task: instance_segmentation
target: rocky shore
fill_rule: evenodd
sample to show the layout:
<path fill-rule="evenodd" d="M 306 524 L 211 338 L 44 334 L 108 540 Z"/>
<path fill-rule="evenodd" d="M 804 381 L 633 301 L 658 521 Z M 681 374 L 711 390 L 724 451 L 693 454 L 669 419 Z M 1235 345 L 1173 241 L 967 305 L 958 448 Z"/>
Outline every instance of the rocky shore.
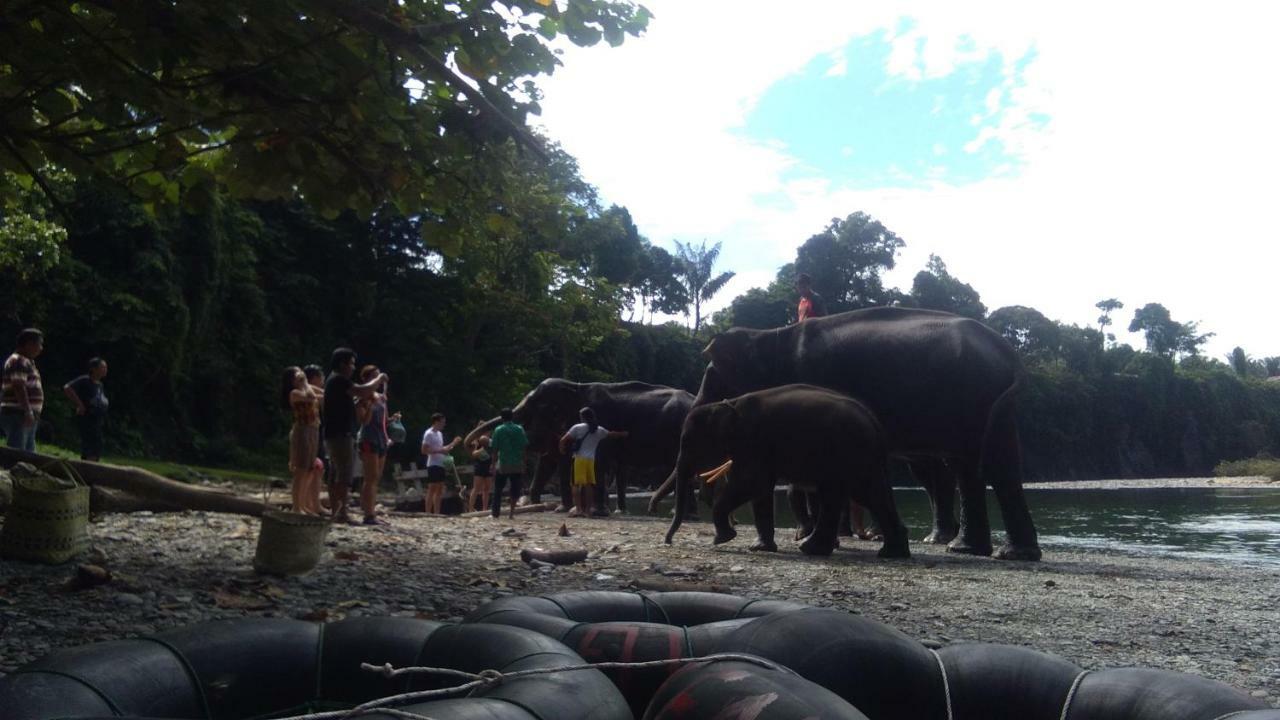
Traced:
<path fill-rule="evenodd" d="M 1231 684 L 1280 707 L 1280 570 L 1179 559 L 1157 559 L 1049 550 L 1041 563 L 1022 564 L 948 554 L 940 548 L 913 543 L 910 561 L 878 561 L 875 542 L 850 541 L 830 559 L 805 558 L 787 541 L 778 554 L 749 554 L 749 528 L 733 543 L 713 549 L 709 524 L 687 523 L 671 547 L 661 544 L 665 521 L 640 517 L 567 520 L 562 514 L 532 513 L 509 519 L 393 516 L 389 527 L 332 527 L 321 566 L 308 575 L 291 578 L 258 577 L 251 569 L 259 521 L 230 515 L 193 513 L 108 515 L 91 524 L 92 553 L 81 561 L 105 568 L 111 579 L 90 588 L 74 582 L 76 563 L 53 567 L 0 561 L 0 672 L 8 672 L 57 648 L 140 635 L 210 619 L 255 616 L 323 621 L 358 615 L 398 615 L 455 621 L 485 601 L 504 594 L 544 594 L 563 590 L 679 586 L 837 607 L 884 621 L 933 645 L 972 641 L 1018 644 L 1058 654 L 1088 668 L 1137 665 L 1194 673 Z M 588 560 L 568 566 L 531 568 L 518 560 L 521 548 L 587 549 Z M 558 535 L 565 521 L 572 536 Z"/>

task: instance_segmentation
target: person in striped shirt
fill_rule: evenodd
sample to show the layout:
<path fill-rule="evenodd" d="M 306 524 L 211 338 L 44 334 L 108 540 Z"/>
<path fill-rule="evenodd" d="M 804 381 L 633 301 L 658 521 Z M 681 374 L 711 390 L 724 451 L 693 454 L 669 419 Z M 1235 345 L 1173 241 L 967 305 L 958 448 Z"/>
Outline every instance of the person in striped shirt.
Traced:
<path fill-rule="evenodd" d="M 2 375 L 3 388 L 0 392 L 0 426 L 4 430 L 8 447 L 35 453 L 36 428 L 43 409 L 44 400 L 41 378 L 34 361 L 43 351 L 44 335 L 39 329 L 29 328 L 21 331 L 17 337 L 16 350 L 4 363 Z"/>

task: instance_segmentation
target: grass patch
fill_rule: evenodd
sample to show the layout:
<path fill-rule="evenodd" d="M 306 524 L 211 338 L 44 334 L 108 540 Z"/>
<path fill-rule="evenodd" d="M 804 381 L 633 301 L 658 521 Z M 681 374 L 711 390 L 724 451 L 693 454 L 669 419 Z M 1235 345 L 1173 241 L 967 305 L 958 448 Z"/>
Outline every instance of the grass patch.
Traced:
<path fill-rule="evenodd" d="M 1232 461 L 1224 461 L 1219 463 L 1214 470 L 1215 475 L 1220 477 L 1261 476 L 1267 477 L 1274 482 L 1280 482 L 1280 460 L 1269 456 L 1258 456 L 1258 457 Z"/>
<path fill-rule="evenodd" d="M 205 479 L 232 482 L 236 484 L 260 489 L 272 476 L 265 473 L 251 472 L 238 469 L 196 466 L 188 464 L 147 458 L 135 458 L 109 455 L 102 458 L 104 463 L 141 468 L 170 479 L 188 483 Z M 37 448 L 38 453 L 66 459 L 79 459 L 79 453 L 56 445 L 42 444 Z"/>

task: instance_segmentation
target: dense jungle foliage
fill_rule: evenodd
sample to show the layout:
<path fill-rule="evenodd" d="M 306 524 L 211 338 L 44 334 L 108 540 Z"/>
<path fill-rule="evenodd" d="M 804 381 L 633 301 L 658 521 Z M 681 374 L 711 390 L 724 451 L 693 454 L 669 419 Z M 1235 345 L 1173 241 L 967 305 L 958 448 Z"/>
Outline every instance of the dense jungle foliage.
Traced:
<path fill-rule="evenodd" d="M 640 380 L 696 390 L 702 368 L 700 350 L 715 331 L 736 324 L 769 328 L 795 319 L 791 280 L 815 245 L 833 240 L 834 252 L 865 258 L 842 228 L 875 222 L 858 213 L 802 245 L 795 265 L 783 267 L 772 287 L 739 296 L 696 336 L 680 323 L 628 322 L 663 304 L 672 311 L 688 300 L 675 261 L 639 235 L 624 208 L 596 208 L 586 185 L 573 185 L 579 199 L 547 210 L 553 229 L 509 228 L 446 257 L 423 241 L 417 221 L 382 213 L 364 221 L 349 213 L 329 221 L 294 203 L 219 201 L 200 214 L 175 209 L 149 216 L 134 199 L 84 182 L 69 182 L 62 195 L 73 216 L 55 262 L 31 269 L 1 290 L 4 337 L 29 324 L 47 332 L 47 349 L 39 362 L 51 395 L 41 440 L 75 444 L 69 406 L 55 391 L 96 354 L 109 359 L 112 406 L 109 442 L 117 452 L 174 456 L 207 463 L 258 463 L 283 454 L 287 420 L 279 405 L 280 370 L 289 364 L 325 363 L 333 347 L 347 344 L 390 373 L 392 405 L 405 413 L 411 432 L 420 430 L 431 412 L 445 410 L 457 432 L 513 401 L 546 376 L 586 381 Z M 1027 473 L 1040 479 L 1208 474 L 1217 462 L 1280 450 L 1280 382 L 1267 382 L 1267 362 L 1246 359 L 1236 366 L 1194 354 L 1161 353 L 1109 343 L 1100 330 L 1060 324 L 1025 306 L 982 312 L 978 293 L 949 275 L 936 257 L 907 292 L 881 289 L 878 297 L 846 299 L 836 279 L 814 274 L 816 286 L 836 311 L 886 302 L 948 310 L 981 318 L 1009 338 L 1028 365 L 1028 381 L 1019 403 Z M 872 288 L 893 261 L 889 252 L 879 262 L 850 270 Z M 559 171 L 577 179 L 568 158 Z"/>
<path fill-rule="evenodd" d="M 1063 325 L 1026 306 L 990 309 L 935 256 L 905 291 L 883 285 L 906 241 L 863 212 L 837 219 L 804 242 L 768 288 L 750 290 L 708 320 L 701 311 L 732 274 L 715 268 L 719 247 L 677 242 L 673 254 L 642 237 L 625 207 L 602 205 L 569 156 L 525 126 L 541 95 L 535 80 L 560 64 L 552 42 L 616 45 L 644 31 L 650 16 L 642 6 L 608 0 L 406 1 L 391 2 L 71 3 L 17 0 L 0 9 L 0 226 L 0 340 L 30 325 L 46 331 L 46 351 L 39 361 L 49 401 L 39 440 L 75 445 L 71 409 L 58 392 L 95 355 L 110 361 L 108 453 L 283 469 L 287 419 L 280 405 L 280 374 L 286 365 L 325 364 L 334 346 L 350 346 L 389 373 L 392 408 L 403 411 L 412 437 L 436 409 L 450 414 L 450 431 L 462 432 L 550 375 L 586 381 L 635 379 L 696 390 L 703 366 L 699 352 L 713 333 L 733 325 L 771 328 L 794 320 L 794 275 L 808 272 L 831 312 L 888 304 L 942 309 L 984 321 L 1010 339 L 1030 371 L 1020 404 L 1027 471 L 1034 479 L 1208 474 L 1217 462 L 1280 452 L 1279 358 L 1252 359 L 1240 348 L 1225 363 L 1199 354 L 1207 335 L 1154 302 L 1134 309 L 1129 329 L 1145 333 L 1146 349 L 1117 345 L 1105 332 L 1125 307 L 1116 297 L 1101 301 L 1098 328 Z M 653 319 L 682 313 L 691 322 L 656 324 Z"/>

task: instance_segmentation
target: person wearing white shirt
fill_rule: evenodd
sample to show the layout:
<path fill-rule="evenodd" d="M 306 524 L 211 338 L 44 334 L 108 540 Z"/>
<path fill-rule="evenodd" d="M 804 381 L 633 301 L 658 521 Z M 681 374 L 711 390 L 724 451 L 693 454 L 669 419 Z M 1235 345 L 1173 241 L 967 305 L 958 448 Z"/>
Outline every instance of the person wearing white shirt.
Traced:
<path fill-rule="evenodd" d="M 575 504 L 569 513 L 570 518 L 588 515 L 596 481 L 595 472 L 595 464 L 596 452 L 601 441 L 606 438 L 625 438 L 629 433 L 622 431 L 610 431 L 599 425 L 594 411 L 588 406 L 579 411 L 582 422 L 571 427 L 562 437 L 559 444 L 562 453 L 568 453 L 573 442 L 573 475 L 572 482 Z"/>
<path fill-rule="evenodd" d="M 445 457 L 462 441 L 461 437 L 456 437 L 448 444 L 444 444 L 442 431 L 446 419 L 444 414 L 437 412 L 431 416 L 432 424 L 424 434 L 421 446 L 421 453 L 427 456 L 427 491 L 425 495 L 425 511 L 429 514 L 440 514 L 446 476 Z"/>

